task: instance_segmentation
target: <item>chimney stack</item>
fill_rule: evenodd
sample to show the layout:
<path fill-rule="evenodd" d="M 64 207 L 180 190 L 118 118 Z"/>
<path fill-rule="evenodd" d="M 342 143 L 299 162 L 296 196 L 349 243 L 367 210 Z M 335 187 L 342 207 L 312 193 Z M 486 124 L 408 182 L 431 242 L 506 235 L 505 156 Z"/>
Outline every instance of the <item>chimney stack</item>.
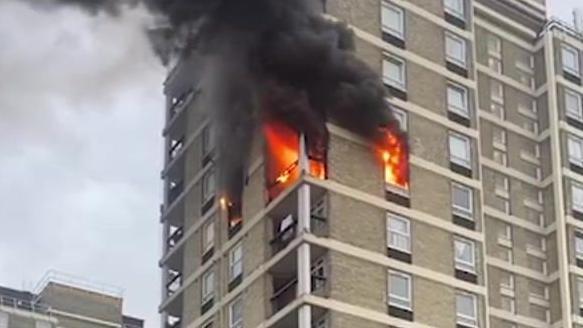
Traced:
<path fill-rule="evenodd" d="M 583 7 L 578 7 L 573 10 L 574 26 L 577 31 L 581 34 L 583 34 Z"/>

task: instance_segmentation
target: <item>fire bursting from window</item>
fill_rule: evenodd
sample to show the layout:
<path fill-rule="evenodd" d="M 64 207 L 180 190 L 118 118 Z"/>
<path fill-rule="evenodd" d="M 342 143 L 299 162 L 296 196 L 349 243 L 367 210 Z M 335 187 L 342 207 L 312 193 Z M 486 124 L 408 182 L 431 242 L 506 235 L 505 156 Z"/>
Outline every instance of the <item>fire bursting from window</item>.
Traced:
<path fill-rule="evenodd" d="M 404 134 L 394 131 L 391 129 L 386 129 L 384 144 L 380 151 L 384 167 L 384 179 L 388 186 L 395 187 L 403 190 L 408 191 L 409 187 L 409 161 L 408 150 Z"/>
<path fill-rule="evenodd" d="M 299 178 L 301 173 L 300 162 L 300 134 L 286 124 L 279 121 L 272 120 L 264 123 L 263 130 L 265 140 L 266 154 L 266 167 L 265 171 L 268 202 L 272 200 Z M 325 147 L 320 148 L 314 147 L 307 147 L 307 153 L 309 165 L 309 173 L 314 177 L 321 179 L 326 179 L 326 151 Z"/>

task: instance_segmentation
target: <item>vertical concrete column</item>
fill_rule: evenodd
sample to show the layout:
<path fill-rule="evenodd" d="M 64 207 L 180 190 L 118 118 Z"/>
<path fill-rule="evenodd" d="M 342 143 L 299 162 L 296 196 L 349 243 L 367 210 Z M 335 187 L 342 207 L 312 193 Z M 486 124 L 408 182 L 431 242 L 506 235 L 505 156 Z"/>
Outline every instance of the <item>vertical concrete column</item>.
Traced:
<path fill-rule="evenodd" d="M 297 251 L 298 264 L 297 262 L 298 275 L 297 296 L 300 297 L 311 293 L 311 251 L 309 243 L 301 243 Z M 298 214 L 297 233 L 299 237 L 305 233 L 310 231 L 311 206 L 310 201 L 310 185 L 306 184 L 302 184 L 298 189 Z M 311 328 L 311 305 L 303 305 L 299 308 L 298 315 L 298 328 Z M 303 134 L 300 138 L 300 148 L 299 163 L 302 177 L 307 172 L 309 172 L 309 163 L 307 155 L 305 140 Z"/>

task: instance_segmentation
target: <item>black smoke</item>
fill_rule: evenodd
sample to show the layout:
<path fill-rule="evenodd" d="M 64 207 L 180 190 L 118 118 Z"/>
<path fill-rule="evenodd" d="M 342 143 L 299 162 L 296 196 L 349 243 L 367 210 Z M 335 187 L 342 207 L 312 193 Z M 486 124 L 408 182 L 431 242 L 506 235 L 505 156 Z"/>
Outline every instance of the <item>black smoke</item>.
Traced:
<path fill-rule="evenodd" d="M 331 121 L 378 144 L 384 144 L 385 135 L 380 131 L 379 126 L 395 126 L 386 99 L 385 89 L 377 73 L 356 57 L 352 32 L 344 24 L 332 22 L 322 17 L 320 9 L 323 3 L 319 0 L 142 0 L 155 15 L 165 17 L 169 24 L 164 33 L 170 42 L 183 45 L 179 57 L 195 50 L 209 59 L 209 72 L 213 77 L 208 91 L 214 100 L 212 104 L 213 121 L 218 130 L 217 146 L 220 156 L 219 165 L 222 187 L 230 198 L 239 199 L 253 134 L 263 121 L 273 119 L 283 121 L 306 135 L 311 147 L 327 143 L 328 134 L 325 123 Z M 103 8 L 111 12 L 117 11 L 115 0 L 58 0 L 63 3 L 75 3 L 93 11 Z"/>

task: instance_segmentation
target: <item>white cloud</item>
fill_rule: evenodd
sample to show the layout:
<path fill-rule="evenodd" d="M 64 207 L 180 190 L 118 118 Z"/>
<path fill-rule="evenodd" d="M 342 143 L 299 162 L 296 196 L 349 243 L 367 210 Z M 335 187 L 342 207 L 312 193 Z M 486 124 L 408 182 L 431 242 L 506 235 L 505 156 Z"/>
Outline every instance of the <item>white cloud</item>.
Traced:
<path fill-rule="evenodd" d="M 0 195 L 0 283 L 19 288 L 40 278 L 45 271 L 52 268 L 125 287 L 126 313 L 147 318 L 149 327 L 158 326 L 159 284 L 157 262 L 160 251 L 158 205 L 161 199 L 159 174 L 162 164 L 162 139 L 160 135 L 163 117 L 162 83 L 166 73 L 152 53 L 142 28 L 148 17 L 143 10 L 135 10 L 118 19 L 102 16 L 90 17 L 75 8 L 54 9 L 49 12 L 36 10 L 16 0 L 0 1 L 0 38 L 3 42 L 0 54 Z"/>

